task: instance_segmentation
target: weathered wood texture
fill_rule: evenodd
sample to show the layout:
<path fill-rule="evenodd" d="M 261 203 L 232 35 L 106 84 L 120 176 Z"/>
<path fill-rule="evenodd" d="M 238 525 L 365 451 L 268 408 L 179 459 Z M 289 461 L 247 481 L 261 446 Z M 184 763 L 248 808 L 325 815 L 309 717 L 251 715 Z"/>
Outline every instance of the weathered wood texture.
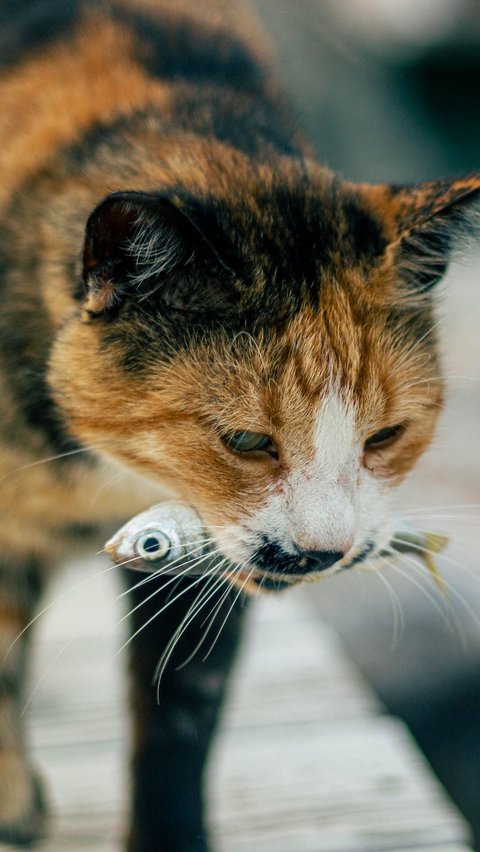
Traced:
<path fill-rule="evenodd" d="M 339 649 L 333 635 L 322 627 L 313 614 L 307 589 L 255 604 L 245 646 L 232 685 L 231 696 L 210 767 L 210 807 L 217 852 L 367 852 L 371 850 L 437 850 L 456 852 L 467 849 L 465 826 L 436 785 L 401 724 L 385 716 Z M 32 725 L 35 754 L 48 778 L 55 810 L 51 840 L 43 846 L 45 852 L 112 852 L 118 848 L 125 816 L 127 723 L 124 706 L 123 656 L 112 660 L 123 636 L 115 623 L 122 614 L 113 602 L 117 588 L 108 572 L 85 584 L 88 567 L 71 568 L 61 579 L 57 594 L 83 583 L 40 618 L 40 634 L 31 686 L 37 688 L 27 712 Z"/>

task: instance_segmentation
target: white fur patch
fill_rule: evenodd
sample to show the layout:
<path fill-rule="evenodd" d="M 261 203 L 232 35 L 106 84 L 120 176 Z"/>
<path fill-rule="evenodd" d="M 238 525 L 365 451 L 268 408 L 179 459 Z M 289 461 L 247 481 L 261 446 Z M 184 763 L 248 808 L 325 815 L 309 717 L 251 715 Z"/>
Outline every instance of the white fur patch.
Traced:
<path fill-rule="evenodd" d="M 338 394 L 332 393 L 322 403 L 318 411 L 313 435 L 304 437 L 311 442 L 308 453 L 298 453 L 298 464 L 286 475 L 282 488 L 273 488 L 266 496 L 264 507 L 248 521 L 248 534 L 242 536 L 245 544 L 249 539 L 254 548 L 264 536 L 280 545 L 285 552 L 292 554 L 300 550 L 336 551 L 345 553 L 345 557 L 327 572 L 332 573 L 351 560 L 370 541 L 378 551 L 380 541 L 384 544 L 386 524 L 389 513 L 388 488 L 373 477 L 362 465 L 363 446 L 357 431 L 354 407 L 345 403 Z"/>

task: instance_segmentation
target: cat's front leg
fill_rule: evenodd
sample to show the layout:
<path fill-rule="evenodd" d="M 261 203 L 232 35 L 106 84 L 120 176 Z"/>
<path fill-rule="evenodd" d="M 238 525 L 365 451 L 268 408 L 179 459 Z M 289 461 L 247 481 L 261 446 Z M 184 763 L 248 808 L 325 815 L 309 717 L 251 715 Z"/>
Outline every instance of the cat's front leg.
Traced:
<path fill-rule="evenodd" d="M 0 559 L 0 842 L 27 847 L 44 836 L 46 825 L 46 808 L 42 785 L 31 764 L 25 745 L 24 721 L 21 713 L 26 700 L 24 684 L 28 647 L 28 633 L 21 634 L 34 615 L 43 586 L 44 572 L 38 559 L 10 557 L 4 554 Z"/>
<path fill-rule="evenodd" d="M 205 832 L 203 808 L 203 774 L 209 747 L 223 698 L 228 674 L 240 636 L 244 608 L 237 601 L 206 661 L 202 661 L 213 642 L 237 593 L 234 589 L 224 602 L 202 647 L 184 667 L 178 668 L 197 646 L 208 625 L 208 616 L 219 602 L 224 586 L 205 604 L 179 641 L 157 689 L 154 674 L 163 651 L 192 606 L 206 588 L 206 581 L 189 588 L 192 581 L 181 581 L 172 590 L 172 582 L 162 591 L 165 580 L 157 582 L 157 593 L 131 614 L 132 635 L 165 606 L 165 610 L 150 622 L 131 642 L 132 705 L 134 716 L 133 788 L 132 823 L 127 847 L 129 852 L 207 852 L 209 847 Z M 132 590 L 129 596 L 130 608 L 135 607 L 156 589 L 154 580 Z M 132 587 L 140 580 L 133 572 L 128 580 Z"/>

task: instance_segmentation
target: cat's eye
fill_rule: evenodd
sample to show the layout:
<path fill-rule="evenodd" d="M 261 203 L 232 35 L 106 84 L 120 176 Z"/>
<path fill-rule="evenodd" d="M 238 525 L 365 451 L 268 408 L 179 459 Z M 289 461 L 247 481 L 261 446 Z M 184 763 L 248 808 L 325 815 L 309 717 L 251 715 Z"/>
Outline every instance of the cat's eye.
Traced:
<path fill-rule="evenodd" d="M 405 430 L 405 424 L 400 424 L 392 427 L 386 427 L 378 431 L 368 438 L 365 444 L 365 450 L 381 448 L 386 447 L 393 443 Z"/>
<path fill-rule="evenodd" d="M 222 438 L 225 444 L 234 451 L 244 453 L 256 451 L 264 451 L 276 456 L 277 452 L 270 436 L 260 433 L 245 431 L 235 431 L 223 435 Z"/>

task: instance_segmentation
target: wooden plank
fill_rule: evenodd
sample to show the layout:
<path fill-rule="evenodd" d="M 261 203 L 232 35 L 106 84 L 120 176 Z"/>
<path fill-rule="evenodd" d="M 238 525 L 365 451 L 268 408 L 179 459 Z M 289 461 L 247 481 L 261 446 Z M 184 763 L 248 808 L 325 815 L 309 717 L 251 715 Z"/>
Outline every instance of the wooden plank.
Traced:
<path fill-rule="evenodd" d="M 350 852 L 423 849 L 459 852 L 466 849 L 464 824 L 436 786 L 400 723 L 382 716 L 380 707 L 342 654 L 334 637 L 313 618 L 307 589 L 260 601 L 252 609 L 252 621 L 233 684 L 221 731 L 210 765 L 210 815 L 217 852 Z M 117 589 L 110 572 L 85 584 L 81 573 L 68 571 L 59 582 L 60 602 L 42 618 L 33 683 L 51 666 L 34 696 L 30 710 L 35 756 L 47 774 L 55 807 L 51 839 L 42 847 L 47 852 L 113 852 L 119 848 L 126 811 L 126 777 L 128 728 L 125 711 L 122 657 L 113 659 L 123 637 L 117 622 L 122 612 L 114 602 Z M 71 594 L 64 593 L 80 581 L 84 584 Z"/>
<path fill-rule="evenodd" d="M 228 705 L 224 723 L 228 727 L 240 727 L 288 723 L 292 724 L 331 718 L 354 718 L 380 712 L 380 708 L 372 693 L 366 689 L 360 677 L 347 662 L 332 631 L 322 628 L 321 621 L 305 606 L 305 589 L 288 592 L 288 597 L 278 595 L 255 601 L 251 611 L 252 629 L 247 630 L 244 651 L 234 676 L 235 702 L 235 713 L 231 713 L 232 702 Z"/>
<path fill-rule="evenodd" d="M 213 819 L 220 848 L 233 852 L 255 849 L 264 852 L 326 852 L 422 848 L 444 843 L 461 845 L 466 836 L 458 820 L 420 764 L 400 723 L 388 718 L 359 719 L 355 724 L 331 721 L 326 724 L 244 731 L 233 738 L 222 736 L 218 744 L 218 752 L 212 789 Z"/>
<path fill-rule="evenodd" d="M 241 852 L 252 849 L 273 852 L 353 852 L 372 850 L 429 848 L 438 844 L 462 850 L 469 833 L 434 781 L 403 726 L 395 719 L 380 716 L 381 709 L 359 676 L 346 661 L 332 633 L 326 631 L 310 613 L 308 592 L 304 589 L 287 596 L 266 601 L 252 627 L 245 656 L 234 685 L 226 717 L 226 725 L 217 744 L 211 788 L 212 822 L 221 852 Z"/>

